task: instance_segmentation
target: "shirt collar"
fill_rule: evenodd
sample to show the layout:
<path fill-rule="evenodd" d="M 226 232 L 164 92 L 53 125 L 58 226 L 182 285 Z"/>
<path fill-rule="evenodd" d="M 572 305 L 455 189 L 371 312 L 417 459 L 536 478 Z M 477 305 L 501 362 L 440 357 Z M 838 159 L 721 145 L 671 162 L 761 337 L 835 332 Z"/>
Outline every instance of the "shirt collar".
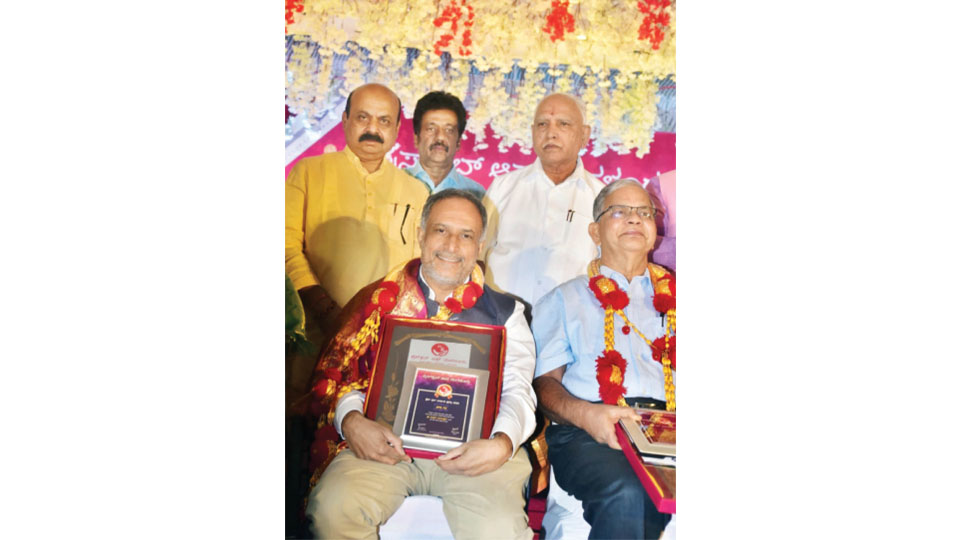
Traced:
<path fill-rule="evenodd" d="M 581 159 L 578 155 L 577 164 L 574 170 L 564 181 L 559 184 L 554 184 L 546 174 L 541 161 L 538 156 L 535 162 L 535 166 L 538 172 L 540 177 L 552 187 L 558 187 L 570 185 L 575 185 L 579 187 L 583 185 L 583 181 L 585 170 Z"/>
<path fill-rule="evenodd" d="M 456 167 L 454 165 L 446 176 L 438 184 L 434 184 L 432 179 L 422 166 L 418 158 L 413 166 L 408 169 L 409 173 L 423 182 L 427 183 L 432 192 L 443 183 L 455 176 L 457 173 Z"/>
<path fill-rule="evenodd" d="M 421 283 L 428 294 L 427 299 L 437 302 L 436 298 L 436 294 L 426 281 L 423 275 L 423 267 L 422 262 L 418 270 L 418 278 Z M 471 279 L 469 275 L 466 280 L 462 283 L 465 283 Z M 449 298 L 452 294 L 452 293 L 446 297 Z M 444 297 L 444 302 L 446 299 Z"/>
<path fill-rule="evenodd" d="M 621 289 L 628 290 L 637 285 L 641 286 L 645 289 L 649 288 L 652 290 L 651 280 L 650 276 L 649 269 L 645 269 L 644 273 L 635 277 L 629 283 L 624 275 L 604 265 L 600 265 L 600 273 L 614 280 Z"/>
<path fill-rule="evenodd" d="M 352 163 L 363 178 L 374 175 L 382 174 L 385 169 L 387 160 L 386 155 L 382 158 L 380 166 L 376 171 L 370 172 L 365 168 L 357 155 L 352 151 L 348 145 L 345 145 L 343 151 L 347 158 Z"/>

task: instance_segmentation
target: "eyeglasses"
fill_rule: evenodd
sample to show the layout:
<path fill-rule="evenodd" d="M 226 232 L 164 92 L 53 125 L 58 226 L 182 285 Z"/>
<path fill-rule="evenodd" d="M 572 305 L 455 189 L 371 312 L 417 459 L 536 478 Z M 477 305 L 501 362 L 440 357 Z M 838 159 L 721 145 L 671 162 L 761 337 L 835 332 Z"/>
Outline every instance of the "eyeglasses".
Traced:
<path fill-rule="evenodd" d="M 633 213 L 643 219 L 652 220 L 656 218 L 659 213 L 658 209 L 647 206 L 640 206 L 638 207 L 622 205 L 611 205 L 597 216 L 596 222 L 606 213 L 611 211 L 611 217 L 616 220 L 624 219 Z"/>

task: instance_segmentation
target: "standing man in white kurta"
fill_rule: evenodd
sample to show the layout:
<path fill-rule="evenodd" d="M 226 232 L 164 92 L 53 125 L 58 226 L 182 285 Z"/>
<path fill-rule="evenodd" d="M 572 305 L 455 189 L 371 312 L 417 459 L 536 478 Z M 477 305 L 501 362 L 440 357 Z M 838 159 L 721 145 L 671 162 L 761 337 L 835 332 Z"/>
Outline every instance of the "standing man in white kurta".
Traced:
<path fill-rule="evenodd" d="M 496 178 L 487 191 L 484 200 L 489 222 L 486 246 L 486 283 L 501 291 L 512 294 L 533 305 L 545 294 L 560 284 L 586 272 L 586 265 L 598 255 L 596 245 L 590 241 L 587 229 L 592 220 L 592 203 L 604 184 L 585 170 L 579 154 L 589 140 L 590 127 L 585 124 L 585 107 L 580 99 L 564 94 L 553 94 L 544 98 L 536 108 L 532 126 L 532 140 L 537 159 L 533 164 Z"/>

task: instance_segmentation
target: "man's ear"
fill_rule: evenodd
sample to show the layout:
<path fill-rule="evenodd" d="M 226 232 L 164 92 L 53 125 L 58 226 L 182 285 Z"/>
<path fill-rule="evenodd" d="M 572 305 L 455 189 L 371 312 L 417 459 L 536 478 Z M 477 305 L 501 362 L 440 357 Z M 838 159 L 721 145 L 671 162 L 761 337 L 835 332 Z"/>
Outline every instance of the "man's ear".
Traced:
<path fill-rule="evenodd" d="M 583 137 L 581 145 L 581 149 L 585 148 L 588 143 L 590 139 L 591 130 L 591 126 L 584 124 L 582 134 L 583 132 Z"/>
<path fill-rule="evenodd" d="M 421 226 L 417 225 L 416 228 L 416 234 L 418 242 L 422 251 L 423 246 L 425 238 L 425 232 L 422 228 Z"/>
<path fill-rule="evenodd" d="M 342 123 L 345 124 L 349 118 L 345 110 L 342 114 L 341 119 Z"/>
<path fill-rule="evenodd" d="M 599 226 L 598 222 L 591 222 L 588 226 L 588 232 L 592 240 L 596 245 L 600 245 Z"/>

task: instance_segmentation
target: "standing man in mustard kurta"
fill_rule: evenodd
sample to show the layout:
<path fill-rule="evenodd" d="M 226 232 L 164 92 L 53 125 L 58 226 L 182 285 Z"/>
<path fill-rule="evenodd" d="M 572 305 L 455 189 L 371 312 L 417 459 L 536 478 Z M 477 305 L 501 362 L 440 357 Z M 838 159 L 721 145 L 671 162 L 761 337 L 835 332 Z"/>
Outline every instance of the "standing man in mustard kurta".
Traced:
<path fill-rule="evenodd" d="M 285 248 L 286 271 L 300 295 L 306 311 L 309 337 L 321 346 L 330 335 L 340 308 L 362 287 L 385 275 L 389 269 L 420 254 L 414 230 L 420 219 L 421 208 L 429 193 L 423 183 L 400 170 L 384 157 L 397 140 L 401 108 L 400 99 L 388 88 L 378 84 L 368 84 L 355 89 L 348 98 L 342 120 L 347 146 L 343 151 L 301 159 L 290 172 L 286 184 L 286 235 Z"/>

